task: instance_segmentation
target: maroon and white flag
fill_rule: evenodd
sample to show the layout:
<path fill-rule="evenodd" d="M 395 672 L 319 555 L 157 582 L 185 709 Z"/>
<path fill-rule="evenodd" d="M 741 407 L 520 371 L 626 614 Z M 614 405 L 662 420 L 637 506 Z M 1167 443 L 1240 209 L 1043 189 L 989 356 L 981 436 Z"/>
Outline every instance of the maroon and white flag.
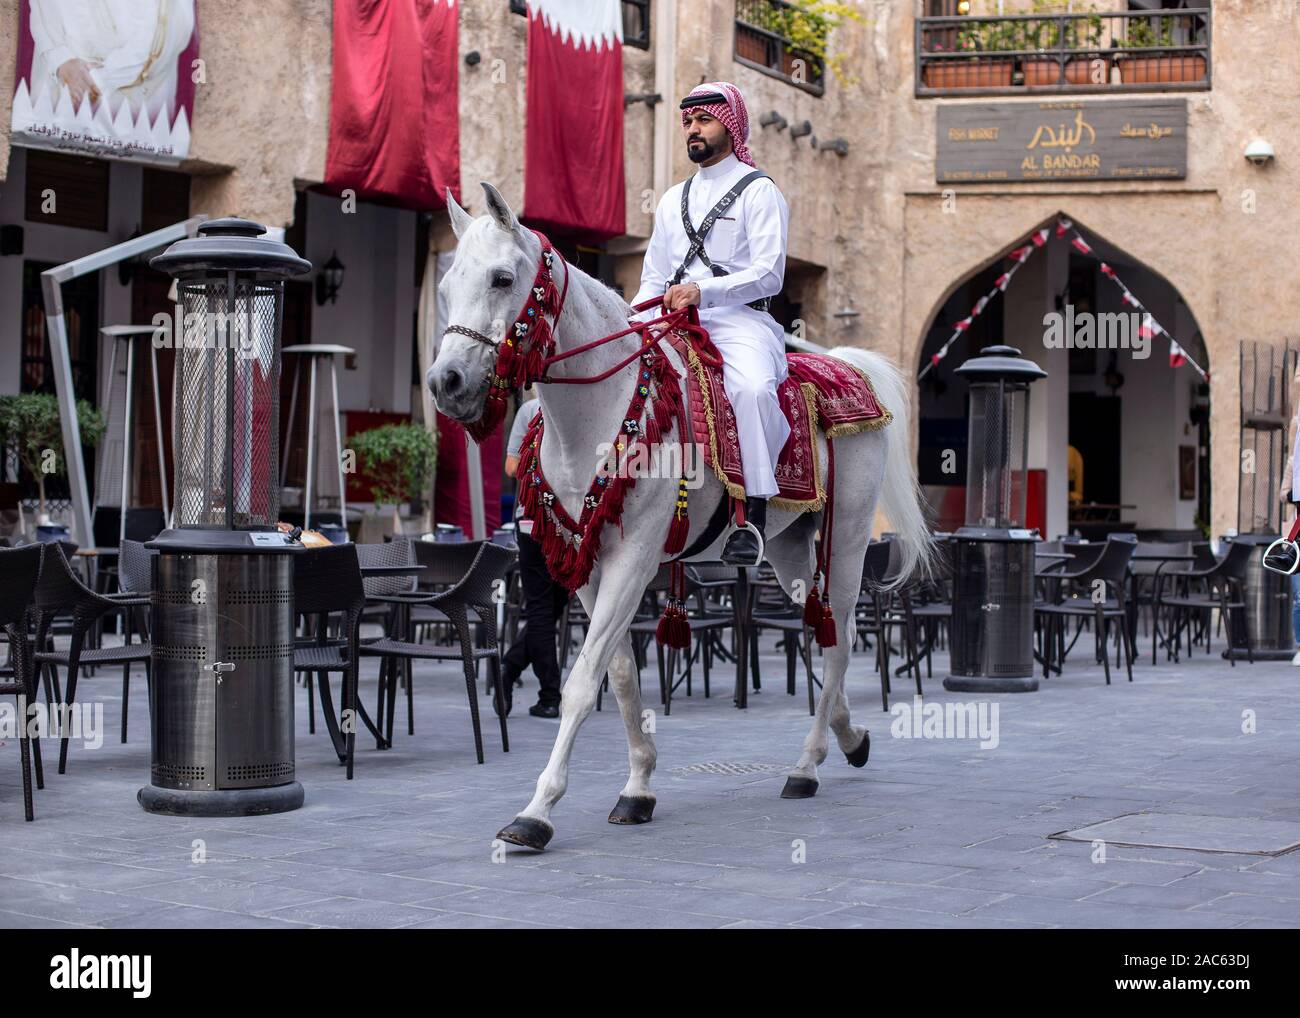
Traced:
<path fill-rule="evenodd" d="M 444 207 L 446 187 L 460 194 L 458 83 L 458 0 L 366 0 L 334 0 L 332 89 L 325 185 L 335 193 L 352 188 L 361 197 L 394 201 L 408 208 L 431 209 Z"/>
<path fill-rule="evenodd" d="M 1169 363 L 1171 368 L 1181 367 L 1187 363 L 1187 359 L 1184 352 L 1177 342 L 1170 338 Z"/>
<path fill-rule="evenodd" d="M 623 126 L 622 17 L 620 0 L 528 0 L 527 71 L 527 106 L 525 140 L 524 218 L 538 228 L 598 241 L 625 233 Z"/>

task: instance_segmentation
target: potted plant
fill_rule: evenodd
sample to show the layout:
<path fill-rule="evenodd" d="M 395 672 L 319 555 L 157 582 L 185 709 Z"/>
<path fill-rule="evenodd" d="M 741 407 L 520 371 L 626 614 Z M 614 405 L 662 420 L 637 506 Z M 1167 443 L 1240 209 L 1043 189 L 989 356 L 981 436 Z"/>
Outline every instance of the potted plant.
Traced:
<path fill-rule="evenodd" d="M 1064 82 L 1073 85 L 1104 84 L 1109 80 L 1109 62 L 1102 54 L 1103 21 L 1095 7 L 1088 7 L 1083 18 L 1071 18 L 1063 22 L 1049 18 L 1033 23 L 1034 27 L 1026 32 L 1033 42 L 1032 48 L 1046 54 L 1039 58 L 1027 57 L 1022 61 L 1023 83 L 1028 87 L 1057 85 L 1062 83 L 1062 67 L 1059 58 L 1045 55 L 1059 47 L 1071 52 L 1064 64 Z M 1034 13 L 1047 15 L 1067 12 L 1067 5 L 1060 0 L 1035 0 Z"/>
<path fill-rule="evenodd" d="M 1203 54 L 1173 54 L 1160 52 L 1161 48 L 1173 45 L 1173 19 L 1170 15 L 1156 18 L 1130 18 L 1127 24 L 1125 38 L 1115 42 L 1120 49 L 1129 51 L 1116 56 L 1122 82 L 1130 84 L 1196 82 L 1205 79 L 1208 62 Z"/>
<path fill-rule="evenodd" d="M 769 48 L 771 41 L 767 35 L 754 29 L 764 29 L 775 32 L 776 28 L 770 21 L 771 7 L 765 4 L 750 4 L 743 10 L 743 17 L 738 15 L 735 26 L 735 52 L 736 56 L 765 67 L 770 65 Z"/>
<path fill-rule="evenodd" d="M 987 54 L 1017 50 L 1022 44 L 1022 37 L 1015 22 L 977 21 L 958 29 L 949 51 L 970 54 L 969 59 L 948 59 L 926 63 L 922 79 L 927 87 L 941 89 L 1008 87 L 1012 84 L 1015 60 L 1011 57 L 992 57 Z M 943 43 L 936 43 L 930 52 L 944 52 L 946 48 Z"/>
<path fill-rule="evenodd" d="M 350 437 L 349 443 L 356 455 L 358 465 L 369 486 L 375 506 L 370 527 L 363 525 L 363 529 L 370 530 L 377 524 L 383 533 L 399 533 L 403 531 L 400 505 L 429 498 L 436 469 L 437 444 L 433 436 L 422 424 L 386 424 Z"/>
<path fill-rule="evenodd" d="M 0 448 L 14 447 L 19 462 L 35 479 L 38 491 L 39 507 L 36 523 L 40 535 L 55 538 L 66 534 L 66 527 L 53 522 L 48 511 L 45 483 L 48 474 L 63 472 L 65 466 L 60 413 L 57 397 L 47 393 L 22 393 L 0 396 Z M 81 439 L 84 446 L 95 447 L 101 441 L 106 427 L 104 415 L 85 400 L 78 400 L 76 406 Z M 25 528 L 20 511 L 20 525 Z"/>
<path fill-rule="evenodd" d="M 760 65 L 770 67 L 800 82 L 814 82 L 819 79 L 822 67 L 828 65 L 839 80 L 848 80 L 844 70 L 845 54 L 828 55 L 828 43 L 831 30 L 846 21 L 864 21 L 861 12 L 853 5 L 835 0 L 811 0 L 797 5 L 772 0 L 747 4 L 736 28 L 736 55 Z M 765 30 L 784 41 L 779 47 L 779 65 L 773 62 L 772 41 L 760 32 L 746 30 L 746 24 Z M 803 61 L 802 69 L 795 61 Z"/>

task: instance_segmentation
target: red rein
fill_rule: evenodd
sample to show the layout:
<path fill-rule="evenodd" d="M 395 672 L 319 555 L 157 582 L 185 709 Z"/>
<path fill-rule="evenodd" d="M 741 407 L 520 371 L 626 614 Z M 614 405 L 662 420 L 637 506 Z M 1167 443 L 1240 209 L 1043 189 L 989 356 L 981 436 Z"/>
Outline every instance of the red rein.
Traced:
<path fill-rule="evenodd" d="M 689 433 L 679 376 L 659 345 L 659 335 L 651 327 L 688 333 L 698 345 L 707 338 L 693 307 L 666 313 L 556 355 L 553 328 L 563 309 L 570 274 L 566 270 L 563 289 L 556 289 L 553 274 L 554 260 L 559 257 L 545 237 L 538 233 L 544 253 L 526 305 L 500 344 L 483 416 L 468 429 L 478 441 L 494 430 L 503 417 L 509 392 L 533 381 L 551 384 L 593 384 L 607 379 L 639 359 L 634 388 L 619 431 L 612 440 L 610 458 L 589 484 L 578 520 L 569 515 L 542 473 L 539 457 L 544 424 L 541 413 L 532 420 L 521 448 L 518 476 L 521 512 L 534 523 L 533 539 L 540 541 L 552 577 L 572 592 L 587 583 L 599 550 L 604 525 L 620 523 L 625 495 L 636 484 L 635 472 L 628 467 L 661 446 L 676 424 L 680 443 L 685 446 Z M 641 338 L 635 349 L 610 368 L 594 376 L 552 378 L 545 373 L 554 364 L 633 334 Z M 680 477 L 677 502 L 663 547 L 668 555 L 681 553 L 689 530 L 686 478 Z M 635 306 L 636 311 L 646 310 L 661 302 L 658 298 Z"/>

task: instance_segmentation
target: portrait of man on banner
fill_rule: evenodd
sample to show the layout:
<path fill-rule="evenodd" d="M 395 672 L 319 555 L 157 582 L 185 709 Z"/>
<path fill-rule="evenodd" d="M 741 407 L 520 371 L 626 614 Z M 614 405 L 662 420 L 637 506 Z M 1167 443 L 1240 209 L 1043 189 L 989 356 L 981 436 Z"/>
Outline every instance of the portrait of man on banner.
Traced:
<path fill-rule="evenodd" d="M 13 137 L 19 144 L 173 163 L 188 156 L 194 88 L 191 66 L 199 51 L 195 0 L 27 0 L 21 5 L 17 71 L 12 120 Z"/>

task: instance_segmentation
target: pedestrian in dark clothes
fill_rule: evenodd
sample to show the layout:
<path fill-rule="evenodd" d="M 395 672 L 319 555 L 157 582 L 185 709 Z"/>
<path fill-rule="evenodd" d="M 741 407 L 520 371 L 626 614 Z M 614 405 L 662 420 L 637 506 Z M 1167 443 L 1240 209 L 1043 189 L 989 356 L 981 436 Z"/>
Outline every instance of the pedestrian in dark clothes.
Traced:
<path fill-rule="evenodd" d="M 552 580 L 539 544 L 531 538 L 532 521 L 521 518 L 516 504 L 515 521 L 519 557 L 518 562 L 522 584 L 524 627 L 503 658 L 503 678 L 508 712 L 512 704 L 513 688 L 524 670 L 531 665 L 540 685 L 538 702 L 528 710 L 534 717 L 558 718 L 561 699 L 561 675 L 557 652 L 557 623 L 568 601 L 568 592 Z M 505 469 L 508 476 L 514 477 L 518 467 L 520 450 L 527 427 L 539 409 L 538 399 L 532 398 L 523 403 L 517 411 L 508 441 Z"/>

